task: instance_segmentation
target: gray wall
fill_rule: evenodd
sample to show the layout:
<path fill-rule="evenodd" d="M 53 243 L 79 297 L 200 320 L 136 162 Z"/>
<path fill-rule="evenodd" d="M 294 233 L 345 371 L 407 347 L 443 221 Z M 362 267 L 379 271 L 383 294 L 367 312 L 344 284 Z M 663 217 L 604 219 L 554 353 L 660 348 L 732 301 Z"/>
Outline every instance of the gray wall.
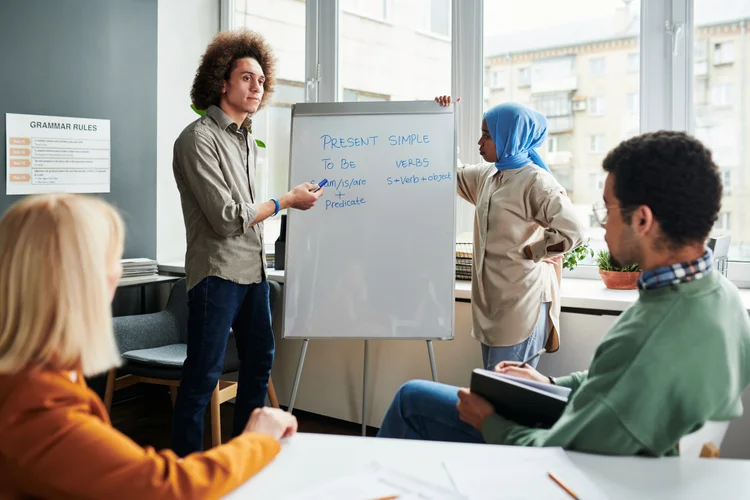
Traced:
<path fill-rule="evenodd" d="M 127 226 L 125 257 L 156 257 L 157 4 L 157 0 L 1 0 L 0 6 L 0 137 L 5 141 L 5 113 L 16 113 L 106 119 L 111 120 L 111 193 L 100 195 L 120 209 Z M 0 177 L 0 213 L 21 197 L 5 195 L 6 169 L 5 147 L 1 147 L 0 156 L 3 173 Z"/>

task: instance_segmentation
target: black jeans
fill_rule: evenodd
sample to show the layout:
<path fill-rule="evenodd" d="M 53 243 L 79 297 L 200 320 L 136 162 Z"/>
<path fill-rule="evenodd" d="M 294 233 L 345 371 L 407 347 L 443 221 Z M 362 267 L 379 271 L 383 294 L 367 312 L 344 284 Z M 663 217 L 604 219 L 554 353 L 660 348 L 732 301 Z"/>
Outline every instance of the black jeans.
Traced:
<path fill-rule="evenodd" d="M 203 450 L 204 415 L 207 404 L 222 372 L 230 327 L 234 332 L 240 364 L 234 420 L 233 436 L 239 435 L 243 430 L 253 409 L 264 406 L 274 354 L 274 339 L 271 321 L 269 286 L 267 281 L 251 285 L 241 285 L 216 277 L 207 277 L 188 292 L 189 306 L 187 358 L 184 365 L 174 413 L 173 436 L 173 451 L 180 456 L 185 456 L 193 452 Z"/>

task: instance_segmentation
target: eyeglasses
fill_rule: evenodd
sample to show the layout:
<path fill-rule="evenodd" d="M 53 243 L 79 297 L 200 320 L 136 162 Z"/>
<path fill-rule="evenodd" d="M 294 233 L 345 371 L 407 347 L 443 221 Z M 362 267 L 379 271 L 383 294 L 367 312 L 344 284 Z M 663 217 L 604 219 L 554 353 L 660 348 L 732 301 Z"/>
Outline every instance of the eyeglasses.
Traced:
<path fill-rule="evenodd" d="M 600 226 L 604 227 L 608 220 L 608 206 L 601 200 L 594 202 L 592 209 L 592 213 L 595 219 Z"/>

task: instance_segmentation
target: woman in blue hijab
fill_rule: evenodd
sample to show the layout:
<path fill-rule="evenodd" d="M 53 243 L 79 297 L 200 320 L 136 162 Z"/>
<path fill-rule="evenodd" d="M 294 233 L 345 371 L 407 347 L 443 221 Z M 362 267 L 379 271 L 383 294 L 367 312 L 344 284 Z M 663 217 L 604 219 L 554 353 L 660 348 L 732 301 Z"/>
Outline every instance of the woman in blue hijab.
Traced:
<path fill-rule="evenodd" d="M 478 143 L 480 154 L 487 163 L 462 166 L 457 171 L 458 194 L 476 207 L 474 230 L 472 285 L 473 336 L 481 342 L 484 367 L 491 370 L 503 361 L 523 361 L 545 347 L 548 352 L 557 350 L 559 343 L 559 281 L 562 263 L 556 257 L 582 243 L 583 229 L 577 219 L 571 201 L 536 151 L 547 139 L 547 119 L 539 112 L 517 103 L 505 103 L 493 107 L 485 114 Z M 435 98 L 442 106 L 450 105 L 450 96 Z M 535 368 L 538 357 L 528 364 Z"/>

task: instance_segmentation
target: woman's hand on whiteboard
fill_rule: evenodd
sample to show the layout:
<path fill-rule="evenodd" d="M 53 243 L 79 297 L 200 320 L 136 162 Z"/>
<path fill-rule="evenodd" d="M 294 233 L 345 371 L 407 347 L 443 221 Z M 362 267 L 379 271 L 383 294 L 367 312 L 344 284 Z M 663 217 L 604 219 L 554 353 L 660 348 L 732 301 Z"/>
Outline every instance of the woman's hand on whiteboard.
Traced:
<path fill-rule="evenodd" d="M 447 107 L 451 105 L 452 100 L 451 96 L 447 96 L 446 95 L 442 96 L 437 96 L 434 100 L 444 107 Z M 457 104 L 461 101 L 460 97 L 455 100 L 456 104 Z"/>
<path fill-rule="evenodd" d="M 288 207 L 300 210 L 308 210 L 314 206 L 317 201 L 323 194 L 323 189 L 318 189 L 317 192 L 313 192 L 318 186 L 308 183 L 304 183 L 295 187 L 287 194 L 288 200 L 285 200 Z"/>
<path fill-rule="evenodd" d="M 267 407 L 258 408 L 253 411 L 244 431 L 248 433 L 258 433 L 268 435 L 277 440 L 291 436 L 296 433 L 298 426 L 297 418 L 289 413 L 279 409 Z"/>

